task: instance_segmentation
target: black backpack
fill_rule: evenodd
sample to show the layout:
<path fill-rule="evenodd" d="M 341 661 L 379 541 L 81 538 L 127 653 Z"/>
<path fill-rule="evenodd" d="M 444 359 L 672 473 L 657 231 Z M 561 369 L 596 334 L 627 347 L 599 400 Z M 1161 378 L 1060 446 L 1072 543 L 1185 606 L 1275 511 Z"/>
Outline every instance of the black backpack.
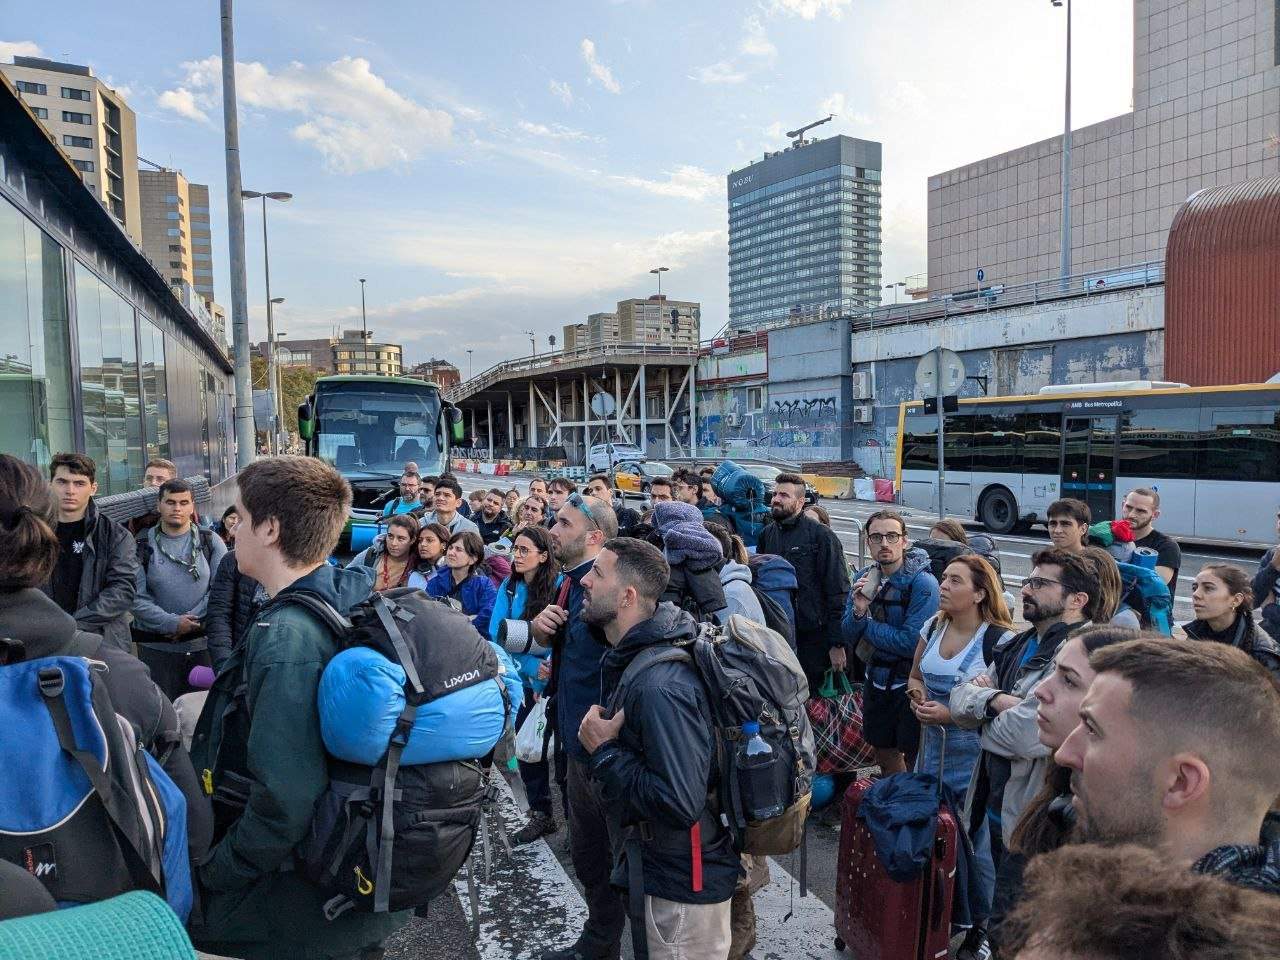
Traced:
<path fill-rule="evenodd" d="M 148 571 L 154 555 L 154 550 L 150 542 L 149 529 L 136 537 L 136 551 L 137 561 L 144 571 Z M 200 548 L 210 569 L 211 578 L 216 571 L 212 562 L 214 533 L 210 530 L 196 526 L 198 533 Z"/>
<path fill-rule="evenodd" d="M 300 847 L 302 874 L 334 895 L 323 907 L 330 921 L 350 909 L 378 913 L 423 907 L 447 888 L 470 854 L 488 797 L 481 759 L 400 766 L 400 758 L 410 737 L 418 707 L 444 695 L 499 677 L 499 662 L 491 646 L 454 604 L 440 603 L 418 589 L 402 588 L 375 595 L 354 607 L 340 645 L 371 647 L 405 670 L 405 703 L 380 764 L 370 767 L 330 758 L 330 786 L 318 801 L 309 836 Z M 322 615 L 340 632 L 345 621 L 331 609 Z"/>
<path fill-rule="evenodd" d="M 913 546 L 922 550 L 928 555 L 930 566 L 930 571 L 936 580 L 941 583 L 946 566 L 958 557 L 976 552 L 971 546 L 951 540 L 940 538 L 926 538 L 915 542 Z"/>

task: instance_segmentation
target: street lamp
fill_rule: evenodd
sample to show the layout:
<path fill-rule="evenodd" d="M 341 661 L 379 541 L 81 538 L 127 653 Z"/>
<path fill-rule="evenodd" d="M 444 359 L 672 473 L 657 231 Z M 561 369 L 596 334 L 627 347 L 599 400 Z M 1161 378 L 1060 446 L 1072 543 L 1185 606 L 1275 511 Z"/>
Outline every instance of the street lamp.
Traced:
<path fill-rule="evenodd" d="M 1061 240 L 1061 277 L 1064 285 L 1070 276 L 1072 267 L 1070 198 L 1070 159 L 1072 135 L 1071 118 L 1071 5 L 1070 0 L 1051 0 L 1053 7 L 1066 7 L 1066 55 L 1065 78 L 1065 109 L 1061 175 L 1062 185 Z"/>
<path fill-rule="evenodd" d="M 466 353 L 468 357 L 468 380 L 471 380 L 473 375 L 473 370 L 472 359 L 473 349 L 467 349 Z"/>
<path fill-rule="evenodd" d="M 898 290 L 901 288 L 905 288 L 906 284 L 905 281 L 900 281 L 883 286 L 885 290 L 893 290 L 894 300 L 894 305 L 898 304 Z"/>
<path fill-rule="evenodd" d="M 532 353 L 535 358 L 536 356 L 536 336 L 533 330 L 524 330 L 523 332 L 530 338 Z"/>
<path fill-rule="evenodd" d="M 669 268 L 664 266 L 660 266 L 650 270 L 649 272 L 657 276 L 658 288 L 658 292 L 657 294 L 659 298 L 662 296 L 661 291 L 661 274 L 665 272 L 669 272 Z"/>
<path fill-rule="evenodd" d="M 368 342 L 367 321 L 365 291 L 366 278 L 360 278 L 362 323 L 361 363 L 362 367 L 367 366 L 367 350 Z"/>
<path fill-rule="evenodd" d="M 283 418 L 283 406 L 280 394 L 280 380 L 278 351 L 279 343 L 283 336 L 281 332 L 275 331 L 269 349 L 268 387 L 271 392 L 275 442 L 277 447 L 276 452 L 280 452 L 279 436 L 282 432 Z M 268 301 L 269 308 L 284 303 L 286 298 L 276 296 Z"/>
<path fill-rule="evenodd" d="M 262 199 L 264 258 L 264 278 L 267 303 L 267 332 L 268 354 L 267 358 L 270 389 L 275 389 L 274 371 L 275 367 L 274 351 L 275 347 L 274 324 L 272 306 L 273 302 L 270 291 L 268 232 L 266 200 L 270 199 L 279 202 L 288 202 L 293 196 L 290 192 L 278 191 L 262 192 L 241 189 L 242 199 Z M 278 453 L 275 436 L 273 432 L 271 453 Z"/>

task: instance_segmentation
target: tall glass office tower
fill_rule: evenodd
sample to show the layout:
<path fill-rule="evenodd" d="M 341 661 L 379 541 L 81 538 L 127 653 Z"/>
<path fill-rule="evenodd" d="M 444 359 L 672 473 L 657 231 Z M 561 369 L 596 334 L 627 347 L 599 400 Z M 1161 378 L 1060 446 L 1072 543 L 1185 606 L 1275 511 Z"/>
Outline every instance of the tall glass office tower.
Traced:
<path fill-rule="evenodd" d="M 749 329 L 797 315 L 814 315 L 822 308 L 847 310 L 879 304 L 881 285 L 881 143 L 839 136 L 776 152 L 727 176 L 729 215 L 729 308 L 731 329 Z"/>

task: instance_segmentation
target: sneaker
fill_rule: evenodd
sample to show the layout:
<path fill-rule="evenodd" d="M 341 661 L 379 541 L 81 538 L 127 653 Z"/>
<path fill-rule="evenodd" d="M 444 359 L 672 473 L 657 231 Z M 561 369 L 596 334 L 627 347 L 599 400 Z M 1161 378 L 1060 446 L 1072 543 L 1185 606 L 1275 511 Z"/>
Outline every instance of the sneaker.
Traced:
<path fill-rule="evenodd" d="M 525 845 L 543 837 L 557 832 L 558 828 L 553 815 L 540 811 L 531 811 L 528 821 L 521 829 L 514 834 L 513 839 L 517 845 Z"/>
<path fill-rule="evenodd" d="M 971 928 L 956 955 L 956 960 L 991 960 L 993 950 L 982 928 Z"/>

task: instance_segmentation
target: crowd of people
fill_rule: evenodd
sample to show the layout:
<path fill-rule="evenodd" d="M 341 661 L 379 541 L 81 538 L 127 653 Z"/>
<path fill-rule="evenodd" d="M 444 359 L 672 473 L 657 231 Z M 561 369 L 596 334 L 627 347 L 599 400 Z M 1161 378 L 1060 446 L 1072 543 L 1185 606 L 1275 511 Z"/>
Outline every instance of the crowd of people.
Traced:
<path fill-rule="evenodd" d="M 767 521 L 750 549 L 721 509 L 709 468 L 653 478 L 642 511 L 615 497 L 612 477 L 596 473 L 581 488 L 563 476 L 465 495 L 455 476 L 423 476 L 411 462 L 387 497 L 375 542 L 341 566 L 332 557 L 350 509 L 351 489 L 329 465 L 307 457 L 267 457 L 240 472 L 235 503 L 210 523 L 171 461 L 148 462 L 144 482 L 156 490 L 156 511 L 122 526 L 96 510 L 96 464 L 81 454 L 56 454 L 46 477 L 13 456 L 0 456 L 0 665 L 45 657 L 82 657 L 103 663 L 110 702 L 185 797 L 187 849 L 198 906 L 187 927 L 200 948 L 231 957 L 375 957 L 408 912 L 326 911 L 326 892 L 295 866 L 332 769 L 315 708 L 322 671 L 338 650 L 332 629 L 306 604 L 280 605 L 280 598 L 308 594 L 342 615 L 373 594 L 422 591 L 459 609 L 497 651 L 516 693 L 514 729 L 544 710 L 549 734 L 542 757 L 518 762 L 529 812 L 511 839 L 525 845 L 567 827 L 570 857 L 588 908 L 584 927 L 571 943 L 546 945 L 542 960 L 616 960 L 626 927 L 648 956 L 743 960 L 757 941 L 751 899 L 767 877 L 767 861 L 744 854 L 718 814 L 716 741 L 707 690 L 686 662 L 668 658 L 624 686 L 626 667 L 650 648 L 675 645 L 738 617 L 782 634 L 814 695 L 832 670 L 862 685 L 862 735 L 883 775 L 937 769 L 972 848 L 976 883 L 967 888 L 961 957 L 1144 956 L 1152 916 L 1192 937 L 1181 910 L 1225 958 L 1244 929 L 1276 931 L 1280 906 L 1280 764 L 1264 761 L 1280 752 L 1280 548 L 1268 552 L 1253 579 L 1231 564 L 1208 564 L 1193 578 L 1193 618 L 1176 637 L 1153 631 L 1152 610 L 1135 595 L 1129 572 L 1139 551 L 1174 596 L 1182 563 L 1177 542 L 1158 531 L 1159 492 L 1141 487 L 1123 498 L 1123 522 L 1094 525 L 1086 503 L 1065 499 L 1048 508 L 1050 545 L 1038 551 L 1016 599 L 1004 589 L 997 560 L 967 546 L 938 566 L 896 510 L 878 510 L 861 523 L 871 562 L 852 570 L 826 510 L 808 500 L 803 477 L 782 473 L 773 483 Z M 53 907 L 35 870 L 0 850 L 0 918 Z M 940 521 L 927 541 L 966 545 L 962 524 Z M 1118 906 L 1109 928 L 1094 917 L 1093 890 Z M 1077 926 L 1098 936 L 1086 951 Z"/>

